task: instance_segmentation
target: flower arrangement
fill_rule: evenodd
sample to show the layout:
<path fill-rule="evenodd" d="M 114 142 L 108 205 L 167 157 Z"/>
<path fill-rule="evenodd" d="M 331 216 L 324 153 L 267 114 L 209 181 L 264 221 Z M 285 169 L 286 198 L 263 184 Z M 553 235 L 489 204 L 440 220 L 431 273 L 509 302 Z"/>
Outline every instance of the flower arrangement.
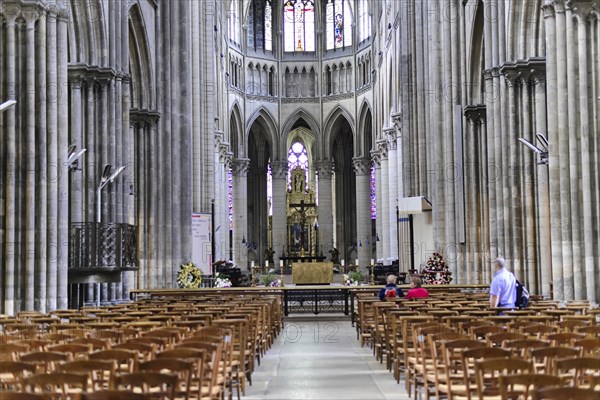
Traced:
<path fill-rule="evenodd" d="M 283 285 L 281 279 L 275 279 L 277 280 L 273 280 L 270 284 L 271 287 L 282 287 Z"/>
<path fill-rule="evenodd" d="M 436 252 L 431 255 L 427 261 L 423 271 L 423 283 L 428 284 L 439 285 L 444 284 L 448 284 L 452 281 L 452 277 L 448 267 L 442 255 Z"/>
<path fill-rule="evenodd" d="M 177 276 L 177 283 L 179 287 L 187 289 L 196 289 L 200 287 L 202 280 L 202 271 L 191 262 L 180 265 L 180 267 Z"/>
<path fill-rule="evenodd" d="M 220 288 L 227 288 L 232 287 L 232 283 L 231 282 L 227 276 L 220 273 L 216 273 L 218 274 L 215 274 L 215 287 Z"/>
<path fill-rule="evenodd" d="M 345 283 L 346 286 L 356 286 L 360 285 L 360 282 L 362 282 L 364 278 L 362 273 L 360 270 L 356 270 L 343 275 L 343 279 Z"/>

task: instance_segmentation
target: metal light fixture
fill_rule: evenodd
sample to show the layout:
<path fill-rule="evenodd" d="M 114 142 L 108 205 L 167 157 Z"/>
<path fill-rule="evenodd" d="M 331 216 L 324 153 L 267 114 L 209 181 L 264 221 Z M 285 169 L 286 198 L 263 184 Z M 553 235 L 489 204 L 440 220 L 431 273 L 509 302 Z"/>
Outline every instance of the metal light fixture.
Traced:
<path fill-rule="evenodd" d="M 548 141 L 544 135 L 540 133 L 536 133 L 536 137 L 543 149 L 538 147 L 526 139 L 522 138 L 518 139 L 519 142 L 527 147 L 534 152 L 539 156 L 538 165 L 544 165 L 548 164 Z"/>
<path fill-rule="evenodd" d="M 9 100 L 1 104 L 0 105 L 0 112 L 1 112 L 16 104 L 18 102 L 15 100 Z"/>
<path fill-rule="evenodd" d="M 70 145 L 68 151 L 68 155 L 66 164 L 69 171 L 80 171 L 81 169 L 79 162 L 79 158 L 86 152 L 85 148 L 78 150 L 76 145 Z"/>

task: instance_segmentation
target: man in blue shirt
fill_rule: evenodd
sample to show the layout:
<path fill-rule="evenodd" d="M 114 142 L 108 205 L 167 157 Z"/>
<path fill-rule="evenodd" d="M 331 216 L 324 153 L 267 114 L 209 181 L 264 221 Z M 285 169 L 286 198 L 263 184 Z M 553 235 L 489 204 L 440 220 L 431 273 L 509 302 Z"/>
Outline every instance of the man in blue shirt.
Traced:
<path fill-rule="evenodd" d="M 508 270 L 505 265 L 506 261 L 503 257 L 499 257 L 494 260 L 495 271 L 490 287 L 490 307 L 514 308 L 516 300 L 516 279 L 513 273 Z"/>

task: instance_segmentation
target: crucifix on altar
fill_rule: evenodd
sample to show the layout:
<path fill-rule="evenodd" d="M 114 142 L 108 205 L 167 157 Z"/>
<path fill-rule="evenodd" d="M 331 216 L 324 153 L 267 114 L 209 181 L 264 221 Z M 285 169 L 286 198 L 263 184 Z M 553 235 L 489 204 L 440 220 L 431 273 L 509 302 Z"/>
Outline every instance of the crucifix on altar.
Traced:
<path fill-rule="evenodd" d="M 288 255 L 301 257 L 310 256 L 316 256 L 318 251 L 317 246 L 318 241 L 317 236 L 317 205 L 315 201 L 315 191 L 306 184 L 306 171 L 301 168 L 295 168 L 291 173 L 291 180 L 287 198 L 288 243 Z"/>
<path fill-rule="evenodd" d="M 299 204 L 290 203 L 289 206 L 294 208 L 299 209 L 300 221 L 300 248 L 301 256 L 305 256 L 305 250 L 307 242 L 306 243 L 307 238 L 305 237 L 306 229 L 306 220 L 307 222 L 306 214 L 307 208 L 311 208 L 316 207 L 316 203 L 306 203 L 302 199 Z"/>

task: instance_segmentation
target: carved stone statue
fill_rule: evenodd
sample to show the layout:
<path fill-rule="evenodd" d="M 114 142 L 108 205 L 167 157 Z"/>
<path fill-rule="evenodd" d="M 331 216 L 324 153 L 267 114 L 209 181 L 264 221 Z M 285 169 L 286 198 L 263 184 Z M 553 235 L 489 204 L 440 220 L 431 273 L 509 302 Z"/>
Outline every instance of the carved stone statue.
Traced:
<path fill-rule="evenodd" d="M 274 261 L 273 257 L 275 253 L 272 248 L 267 248 L 264 253 L 265 260 L 269 261 L 269 263 L 273 264 L 274 262 Z"/>
<path fill-rule="evenodd" d="M 340 254 L 337 248 L 334 247 L 333 249 L 328 252 L 331 254 L 331 261 L 334 265 L 339 264 L 339 256 Z"/>

